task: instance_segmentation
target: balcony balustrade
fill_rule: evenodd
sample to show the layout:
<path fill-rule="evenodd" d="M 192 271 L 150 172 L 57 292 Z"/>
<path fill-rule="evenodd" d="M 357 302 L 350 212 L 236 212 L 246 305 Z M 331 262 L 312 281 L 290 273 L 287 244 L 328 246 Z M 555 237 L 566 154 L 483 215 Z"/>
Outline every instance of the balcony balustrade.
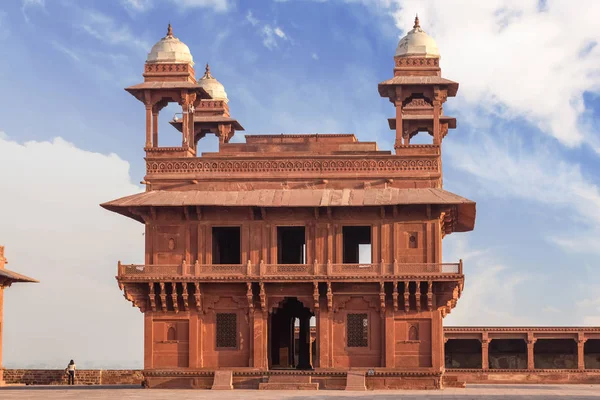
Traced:
<path fill-rule="evenodd" d="M 227 276 L 232 277 L 275 277 L 308 276 L 381 276 L 416 274 L 463 274 L 462 260 L 457 263 L 387 263 L 383 262 L 370 264 L 335 264 L 331 263 L 323 264 L 316 262 L 312 264 L 266 264 L 262 262 L 257 264 L 248 263 L 242 264 L 188 264 L 184 262 L 180 264 L 142 265 L 118 263 L 118 278 L 135 277 L 158 277 L 165 276 L 200 277 L 204 276 L 215 277 Z"/>

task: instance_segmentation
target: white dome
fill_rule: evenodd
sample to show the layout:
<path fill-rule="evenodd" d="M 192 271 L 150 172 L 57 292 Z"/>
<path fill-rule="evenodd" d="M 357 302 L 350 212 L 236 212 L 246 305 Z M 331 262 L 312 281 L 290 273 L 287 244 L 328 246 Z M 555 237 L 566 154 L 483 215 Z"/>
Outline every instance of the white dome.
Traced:
<path fill-rule="evenodd" d="M 418 16 L 415 19 L 415 24 L 412 30 L 407 33 L 399 42 L 397 47 L 395 56 L 419 56 L 429 58 L 439 58 L 440 54 L 436 42 L 420 28 Z"/>
<path fill-rule="evenodd" d="M 194 65 L 192 56 L 188 46 L 177 38 L 173 36 L 171 25 L 169 24 L 167 35 L 153 46 L 147 58 L 147 63 L 185 63 Z"/>
<path fill-rule="evenodd" d="M 216 79 L 211 75 L 209 65 L 207 64 L 204 76 L 197 81 L 198 85 L 204 89 L 213 99 L 218 100 L 223 100 L 228 102 L 228 97 L 223 85 Z"/>

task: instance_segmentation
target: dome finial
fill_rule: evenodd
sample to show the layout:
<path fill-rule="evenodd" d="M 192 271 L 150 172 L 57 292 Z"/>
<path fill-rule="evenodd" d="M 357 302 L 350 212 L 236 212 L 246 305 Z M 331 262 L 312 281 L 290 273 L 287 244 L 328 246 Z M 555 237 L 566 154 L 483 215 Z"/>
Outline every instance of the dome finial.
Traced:
<path fill-rule="evenodd" d="M 204 76 L 200 79 L 214 79 L 211 74 L 210 69 L 210 67 L 208 63 L 207 63 L 205 68 L 205 72 Z"/>
<path fill-rule="evenodd" d="M 417 13 L 414 21 L 414 25 L 413 28 L 416 29 L 416 28 L 420 28 L 420 23 L 419 18 Z"/>
<path fill-rule="evenodd" d="M 167 36 L 171 36 L 172 37 L 173 35 L 172 26 L 170 22 L 169 21 L 168 27 Z"/>

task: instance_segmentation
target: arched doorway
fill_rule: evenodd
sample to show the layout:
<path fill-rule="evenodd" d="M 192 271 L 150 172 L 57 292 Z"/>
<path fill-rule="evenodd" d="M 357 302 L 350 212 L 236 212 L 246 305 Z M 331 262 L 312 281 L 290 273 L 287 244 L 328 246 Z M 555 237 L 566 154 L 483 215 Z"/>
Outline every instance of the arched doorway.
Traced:
<path fill-rule="evenodd" d="M 295 297 L 286 297 L 273 312 L 270 319 L 269 345 L 270 351 L 269 367 L 275 369 L 287 369 L 291 368 L 300 369 L 312 369 L 311 360 L 311 346 L 310 321 L 314 314 L 301 302 Z M 297 324 L 299 328 L 299 335 L 297 340 L 295 340 L 295 328 Z"/>

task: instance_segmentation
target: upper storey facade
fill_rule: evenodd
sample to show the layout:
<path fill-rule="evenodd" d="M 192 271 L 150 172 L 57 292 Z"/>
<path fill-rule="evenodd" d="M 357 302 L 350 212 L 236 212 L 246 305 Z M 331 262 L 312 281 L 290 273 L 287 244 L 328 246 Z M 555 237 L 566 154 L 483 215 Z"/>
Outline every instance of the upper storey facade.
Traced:
<path fill-rule="evenodd" d="M 449 129 L 456 127 L 456 119 L 444 115 L 443 104 L 449 96 L 456 95 L 458 84 L 441 77 L 438 51 L 434 41 L 422 30 L 416 18 L 414 27 L 400 42 L 394 58 L 394 77 L 379 84 L 379 94 L 394 103 L 395 117 L 387 121 L 396 138 L 393 150 L 380 150 L 375 142 L 359 142 L 354 134 L 306 134 L 246 135 L 244 144 L 229 142 L 235 132 L 244 129 L 231 115 L 226 91 L 207 66 L 203 77 L 196 79 L 190 50 L 173 35 L 172 29 L 153 47 L 146 62 L 143 83 L 126 88 L 146 106 L 146 192 L 108 202 L 101 206 L 147 224 L 145 265 L 174 265 L 178 273 L 202 277 L 204 271 L 214 271 L 213 264 L 238 265 L 224 268 L 249 277 L 262 276 L 268 265 L 301 264 L 307 266 L 298 273 L 324 277 L 344 268 L 335 265 L 359 263 L 358 258 L 345 255 L 361 244 L 371 245 L 370 256 L 360 262 L 370 266 L 376 276 L 392 276 L 411 270 L 405 263 L 421 263 L 413 272 L 442 272 L 441 240 L 446 234 L 473 230 L 475 218 L 475 203 L 443 189 L 441 157 L 442 143 Z M 183 110 L 170 124 L 181 133 L 182 146 L 166 147 L 159 145 L 158 119 L 160 111 L 170 102 L 178 102 Z M 213 133 L 220 139 L 218 152 L 201 152 L 201 138 Z M 234 259 L 223 262 L 222 252 L 233 253 L 222 242 L 237 242 Z M 296 255 L 290 263 L 283 242 L 286 234 Z M 419 133 L 430 136 L 429 144 L 415 144 L 410 141 Z M 288 227 L 304 227 L 302 233 L 285 232 Z M 452 273 L 462 276 L 457 264 Z"/>
<path fill-rule="evenodd" d="M 389 126 L 396 133 L 394 151 L 380 150 L 375 142 L 359 142 L 353 134 L 246 135 L 246 143 L 229 143 L 235 132 L 244 129 L 230 114 L 228 97 L 223 85 L 214 78 L 208 66 L 203 77 L 196 80 L 191 55 L 187 46 L 174 37 L 170 26 L 166 36 L 153 47 L 145 64 L 144 82 L 126 89 L 146 105 L 146 174 L 143 182 L 146 186 L 146 193 L 107 203 L 105 207 L 139 220 L 143 220 L 135 210 L 144 207 L 205 206 L 281 207 L 389 207 L 388 213 L 396 215 L 393 206 L 415 205 L 432 206 L 438 217 L 446 210 L 445 219 L 452 213 L 451 231 L 469 231 L 474 227 L 475 203 L 443 190 L 441 154 L 442 142 L 449 130 L 456 127 L 456 120 L 443 114 L 443 104 L 449 96 L 456 96 L 458 84 L 441 77 L 438 46 L 421 28 L 417 17 L 414 27 L 399 43 L 394 59 L 394 77 L 379 84 L 379 94 L 389 99 L 395 106 L 395 118 L 389 118 Z M 159 146 L 158 113 L 170 102 L 179 102 L 183 111 L 170 122 L 181 133 L 182 143 L 180 147 Z M 202 138 L 210 132 L 220 138 L 219 151 L 200 153 Z M 430 144 L 412 144 L 411 140 L 419 133 L 432 137 Z"/>

